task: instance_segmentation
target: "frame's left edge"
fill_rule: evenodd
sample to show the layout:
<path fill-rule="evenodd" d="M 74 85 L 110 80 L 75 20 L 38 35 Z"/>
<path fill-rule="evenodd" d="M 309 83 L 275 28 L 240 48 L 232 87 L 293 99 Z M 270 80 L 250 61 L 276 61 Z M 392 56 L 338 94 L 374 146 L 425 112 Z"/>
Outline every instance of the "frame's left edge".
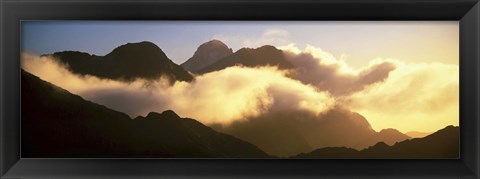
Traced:
<path fill-rule="evenodd" d="M 3 179 L 8 172 L 20 159 L 20 142 L 19 129 L 20 125 L 18 120 L 11 120 L 19 114 L 19 107 L 20 101 L 15 97 L 18 97 L 20 93 L 18 89 L 19 81 L 19 69 L 11 67 L 19 66 L 19 60 L 10 60 L 13 59 L 19 59 L 19 53 L 18 48 L 20 43 L 18 38 L 20 33 L 19 29 L 19 18 L 18 13 L 15 8 L 8 8 L 13 4 L 10 1 L 0 0 L 1 8 L 1 27 L 0 32 L 1 38 L 0 75 L 0 89 L 1 125 L 1 154 L 0 158 L 1 168 L 0 178 Z"/>
<path fill-rule="evenodd" d="M 476 14 L 476 29 L 477 49 L 476 53 L 477 65 L 477 100 L 476 98 L 477 103 L 477 107 L 479 107 L 480 99 L 480 48 L 480 1 L 476 4 L 475 8 Z M 480 178 L 480 112 L 477 108 L 477 127 L 476 125 L 477 131 L 477 135 L 476 133 L 477 139 L 477 147 L 476 149 L 477 153 L 477 157 L 476 162 L 477 168 L 475 172 L 477 178 Z"/>
<path fill-rule="evenodd" d="M 475 7 L 476 15 L 476 23 L 477 27 L 476 29 L 477 31 L 476 35 L 477 39 L 477 58 L 476 58 L 478 63 L 477 66 L 477 78 L 478 76 L 477 83 L 477 103 L 480 103 L 480 54 L 480 3 L 479 1 Z M 477 178 L 480 178 L 480 129 L 480 111 L 477 110 L 477 137 L 477 157 L 476 162 L 477 160 L 477 165 L 476 174 Z"/>
<path fill-rule="evenodd" d="M 4 82 L 3 77 L 4 79 L 3 71 L 4 63 L 3 65 L 4 59 L 4 45 L 2 45 L 6 42 L 3 40 L 1 41 L 0 42 L 0 178 L 3 178 L 3 176 L 6 172 L 5 164 L 4 157 L 4 147 L 5 149 L 4 140 L 4 123 L 4 115 L 3 110 L 4 112 L 3 97 L 3 90 Z M 3 7 L 4 1 L 0 0 L 0 39 L 4 39 L 4 25 L 3 25 L 5 20 L 4 17 L 4 12 Z"/>
<path fill-rule="evenodd" d="M 3 126 L 4 128 L 3 121 L 4 117 L 3 116 L 3 100 L 0 100 L 0 144 L 3 144 L 4 140 L 3 139 Z M 4 23 L 3 14 L 3 0 L 0 0 L 0 39 L 3 39 L 3 21 Z M 4 175 L 3 160 L 1 160 L 3 157 L 3 149 L 4 145 L 0 145 L 0 179 Z M 1 41 L 0 44 L 0 67 L 3 67 L 3 41 Z M 3 82 L 3 75 L 1 71 L 0 73 L 0 99 L 3 99 L 3 94 L 2 90 Z"/>

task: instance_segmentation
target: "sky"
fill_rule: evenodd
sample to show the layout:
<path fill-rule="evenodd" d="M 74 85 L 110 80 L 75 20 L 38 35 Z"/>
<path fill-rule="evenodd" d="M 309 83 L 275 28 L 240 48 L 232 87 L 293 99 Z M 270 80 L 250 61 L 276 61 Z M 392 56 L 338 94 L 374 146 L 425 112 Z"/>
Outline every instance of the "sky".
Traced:
<path fill-rule="evenodd" d="M 307 111 L 313 114 L 319 114 L 337 105 L 341 105 L 364 116 L 375 130 L 394 128 L 403 131 L 433 132 L 446 126 L 459 124 L 459 42 L 458 21 L 380 21 L 370 22 L 366 21 L 272 22 L 258 22 L 238 21 L 232 22 L 210 21 L 22 21 L 22 68 L 43 79 L 92 101 L 126 113 L 133 117 L 153 111 L 161 112 L 171 108 L 181 116 L 197 119 L 206 124 L 219 123 L 227 124 L 247 118 L 252 118 L 278 111 Z M 198 76 L 193 83 L 181 82 L 166 87 L 160 80 L 153 83 L 139 80 L 128 84 L 117 81 L 102 80 L 94 77 L 80 77 L 70 73 L 53 61 L 37 55 L 69 50 L 80 51 L 103 56 L 121 45 L 132 42 L 151 41 L 161 48 L 173 62 L 180 64 L 190 58 L 199 45 L 213 39 L 221 40 L 235 51 L 243 47 L 255 48 L 264 45 L 273 45 L 283 50 L 287 59 L 297 68 L 293 75 L 275 68 L 256 68 L 234 67 Z"/>
<path fill-rule="evenodd" d="M 72 50 L 85 52 L 97 55 L 104 55 L 121 45 L 134 42 L 151 41 L 161 48 L 171 60 L 178 64 L 182 63 L 192 56 L 199 45 L 213 39 L 221 40 L 235 51 L 243 47 L 255 48 L 264 45 L 285 46 L 292 43 L 303 49 L 308 45 L 316 46 L 348 62 L 352 67 L 361 67 L 369 61 L 376 58 L 393 58 L 408 62 L 441 62 L 449 64 L 458 64 L 458 49 L 459 43 L 458 30 L 458 21 L 317 21 L 288 21 L 190 21 L 23 21 L 21 27 L 22 31 L 21 50 L 42 54 L 48 54 L 60 51 Z"/>

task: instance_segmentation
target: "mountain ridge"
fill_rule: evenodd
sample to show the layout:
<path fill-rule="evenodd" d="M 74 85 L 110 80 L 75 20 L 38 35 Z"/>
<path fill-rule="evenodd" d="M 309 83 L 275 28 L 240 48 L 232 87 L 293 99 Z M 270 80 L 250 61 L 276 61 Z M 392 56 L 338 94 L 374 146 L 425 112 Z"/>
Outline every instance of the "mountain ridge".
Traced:
<path fill-rule="evenodd" d="M 301 153 L 310 151 L 316 148 L 331 147 L 340 147 L 345 146 L 360 150 L 376 144 L 378 142 L 384 140 L 389 141 L 398 142 L 408 139 L 408 136 L 394 138 L 390 139 L 389 136 L 382 136 L 385 134 L 373 130 L 367 119 L 358 113 L 350 111 L 339 106 L 329 110 L 318 116 L 307 112 L 294 112 L 290 111 L 260 115 L 246 120 L 235 122 L 227 126 L 217 125 L 210 126 L 218 131 L 232 135 L 249 142 L 257 146 L 264 151 L 270 154 L 282 157 L 285 157 Z"/>
<path fill-rule="evenodd" d="M 65 65 L 67 69 L 73 73 L 81 75 L 92 75 L 101 78 L 126 81 L 131 81 L 138 78 L 145 79 L 156 79 L 160 77 L 167 77 L 171 83 L 178 81 L 192 81 L 193 77 L 181 67 L 172 62 L 160 48 L 151 42 L 143 41 L 144 42 L 132 43 L 128 43 L 120 46 L 114 49 L 109 53 L 104 56 L 91 55 L 85 52 L 71 51 L 56 52 L 51 55 L 55 58 L 54 59 Z"/>
<path fill-rule="evenodd" d="M 198 71 L 199 74 L 203 74 L 224 69 L 231 66 L 240 65 L 248 67 L 269 66 L 276 66 L 280 69 L 290 69 L 294 67 L 289 61 L 287 61 L 282 51 L 273 46 L 269 45 L 265 45 L 258 48 L 252 49 L 254 48 L 242 48 L 232 54 L 221 59 L 214 63 L 199 70 Z"/>
<path fill-rule="evenodd" d="M 22 94 L 22 137 L 22 157 L 29 158 L 76 158 L 80 157 L 123 158 L 133 157 L 138 158 L 148 157 L 171 158 L 214 158 L 218 157 L 227 158 L 268 158 L 272 157 L 253 145 L 230 135 L 218 132 L 193 119 L 181 117 L 169 109 L 161 113 L 151 112 L 145 117 L 140 116 L 132 120 L 128 115 L 110 109 L 104 106 L 85 100 L 81 97 L 49 83 L 23 70 L 21 74 Z"/>
<path fill-rule="evenodd" d="M 362 150 L 358 150 L 345 147 L 336 147 L 320 148 L 308 153 L 302 153 L 291 158 L 459 158 L 459 127 L 450 125 L 431 134 L 425 137 L 421 138 L 408 139 L 394 144 L 395 145 L 390 146 L 383 142 L 379 142 L 374 145 Z"/>

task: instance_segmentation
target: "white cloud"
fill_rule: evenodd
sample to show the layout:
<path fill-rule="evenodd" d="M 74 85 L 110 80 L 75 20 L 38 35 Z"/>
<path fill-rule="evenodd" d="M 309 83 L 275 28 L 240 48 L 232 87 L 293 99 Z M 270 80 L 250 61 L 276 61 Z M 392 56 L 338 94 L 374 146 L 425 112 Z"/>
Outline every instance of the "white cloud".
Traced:
<path fill-rule="evenodd" d="M 322 90 L 326 90 L 333 94 L 338 96 L 347 95 L 360 90 L 369 85 L 380 82 L 386 79 L 391 71 L 395 68 L 395 63 L 388 61 L 374 61 L 360 69 L 352 69 L 347 63 L 341 59 L 339 60 L 331 54 L 322 50 L 322 49 L 309 45 L 303 50 L 301 50 L 293 44 L 288 44 L 290 45 L 278 47 L 283 50 L 287 60 L 291 62 L 295 67 L 295 72 L 290 76 L 307 84 L 311 84 Z"/>
<path fill-rule="evenodd" d="M 373 127 L 377 129 L 390 128 L 395 128 L 405 132 L 413 130 L 422 131 L 435 131 L 448 125 L 459 125 L 459 69 L 458 65 L 435 63 L 407 64 L 397 61 L 398 67 L 390 73 L 389 77 L 384 82 L 372 85 L 359 92 L 345 98 L 346 105 L 365 116 L 371 122 Z"/>

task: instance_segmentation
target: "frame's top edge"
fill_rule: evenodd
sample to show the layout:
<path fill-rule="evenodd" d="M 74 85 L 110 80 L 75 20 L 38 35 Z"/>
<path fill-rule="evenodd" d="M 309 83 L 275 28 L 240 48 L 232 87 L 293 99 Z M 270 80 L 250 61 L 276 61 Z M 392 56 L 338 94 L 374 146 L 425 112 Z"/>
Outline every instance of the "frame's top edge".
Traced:
<path fill-rule="evenodd" d="M 312 3 L 316 3 L 323 4 L 321 3 L 336 4 L 348 3 L 363 4 L 377 3 L 382 4 L 394 4 L 417 3 L 476 3 L 480 1 L 480 0 L 387 0 L 389 1 L 381 0 L 3 0 L 3 2 L 22 3 L 267 3 L 278 4 L 287 3 L 291 4 Z"/>

